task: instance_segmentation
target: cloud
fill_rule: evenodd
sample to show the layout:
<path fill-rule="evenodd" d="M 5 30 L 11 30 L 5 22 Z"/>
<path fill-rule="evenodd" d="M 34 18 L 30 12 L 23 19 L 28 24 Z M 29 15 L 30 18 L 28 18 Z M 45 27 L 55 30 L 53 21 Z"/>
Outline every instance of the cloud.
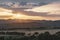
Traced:
<path fill-rule="evenodd" d="M 39 3 L 40 7 L 41 5 L 45 5 L 48 4 L 52 2 L 58 1 L 60 0 L 17 0 L 19 1 L 15 0 L 0 0 L 0 5 L 2 3 L 1 7 L 3 5 L 5 5 L 2 7 L 7 7 L 8 6 L 12 8 L 12 7 L 15 8 L 13 7 L 18 8 L 20 8 L 20 3 L 23 2 L 29 2 L 27 3 L 32 2 Z M 3 3 L 4 3 L 5 4 L 3 4 Z M 14 3 L 16 4 L 13 4 Z M 26 7 L 27 7 L 27 6 L 26 5 Z"/>
<path fill-rule="evenodd" d="M 60 1 L 58 0 L 57 1 L 59 1 L 59 2 L 55 2 L 56 0 L 49 0 L 48 1 L 46 0 L 46 2 L 47 4 L 38 7 L 34 7 L 32 9 L 26 9 L 24 10 L 25 12 L 20 13 L 26 15 L 26 19 L 28 16 L 30 19 L 32 18 L 33 19 L 33 18 L 36 19 L 36 18 L 40 19 L 41 18 L 49 19 L 49 20 L 60 20 L 59 16 L 60 17 Z M 17 8 L 19 7 L 19 4 L 17 3 L 13 5 L 13 7 L 17 7 Z M 45 0 L 40 1 L 43 3 Z M 8 4 L 8 5 L 11 5 L 11 4 Z M 40 18 L 38 18 L 39 16 Z M 18 10 L 18 9 L 17 9 Z M 36 17 L 36 18 L 35 17 Z"/>
<path fill-rule="evenodd" d="M 37 7 L 31 9 L 27 9 L 23 11 L 31 11 L 31 12 L 37 12 L 35 13 L 38 17 L 40 13 L 40 16 L 43 16 L 44 15 L 44 16 L 56 16 L 56 17 L 59 17 L 60 16 L 60 3 L 59 2 L 54 2 L 55 3 L 48 4 L 43 6 Z M 33 13 L 32 13 L 33 14 Z M 37 14 L 36 13 L 37 13 Z"/>
<path fill-rule="evenodd" d="M 36 7 L 31 9 L 27 9 L 23 10 L 29 12 L 26 14 L 25 12 L 26 15 L 33 16 L 40 16 L 50 20 L 60 20 L 60 2 L 55 2 L 42 6 Z"/>

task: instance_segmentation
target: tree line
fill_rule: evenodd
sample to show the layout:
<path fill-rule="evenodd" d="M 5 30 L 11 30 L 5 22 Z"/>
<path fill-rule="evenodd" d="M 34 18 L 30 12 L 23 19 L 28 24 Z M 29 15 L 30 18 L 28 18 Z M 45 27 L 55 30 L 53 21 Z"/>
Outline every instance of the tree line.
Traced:
<path fill-rule="evenodd" d="M 21 35 L 15 36 L 6 36 L 8 35 L 4 36 L 0 36 L 0 40 L 60 40 L 60 31 L 58 32 L 54 33 L 56 34 L 51 34 L 48 32 L 41 33 L 37 32 L 33 33 L 34 34 L 28 33 L 27 36 L 25 32 L 24 35 L 22 32 Z M 14 31 L 14 33 L 15 33 L 15 32 Z"/>

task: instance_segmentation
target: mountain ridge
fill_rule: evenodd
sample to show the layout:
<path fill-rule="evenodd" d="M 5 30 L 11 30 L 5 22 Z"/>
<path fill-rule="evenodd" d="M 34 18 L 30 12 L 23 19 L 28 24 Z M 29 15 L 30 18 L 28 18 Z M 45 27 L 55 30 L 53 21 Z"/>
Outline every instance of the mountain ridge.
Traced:
<path fill-rule="evenodd" d="M 21 28 L 19 29 L 24 28 L 28 28 L 35 29 L 33 28 L 38 29 L 59 29 L 60 27 L 60 20 L 53 21 L 49 20 L 27 20 L 30 22 L 17 22 L 13 20 L 7 20 L 9 21 L 5 20 L 0 20 L 0 29 L 13 29 L 11 28 L 16 29 L 17 29 Z M 14 21 L 14 22 L 13 23 L 13 21 Z"/>

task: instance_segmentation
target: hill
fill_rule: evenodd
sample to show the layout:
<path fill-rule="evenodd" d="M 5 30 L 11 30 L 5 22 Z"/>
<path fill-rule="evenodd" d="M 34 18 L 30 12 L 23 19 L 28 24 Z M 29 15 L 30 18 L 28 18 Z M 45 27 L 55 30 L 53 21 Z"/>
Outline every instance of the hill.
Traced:
<path fill-rule="evenodd" d="M 60 20 L 53 21 L 49 20 L 50 21 L 46 20 L 0 20 L 0 29 L 30 29 L 28 28 L 33 29 L 60 29 Z"/>

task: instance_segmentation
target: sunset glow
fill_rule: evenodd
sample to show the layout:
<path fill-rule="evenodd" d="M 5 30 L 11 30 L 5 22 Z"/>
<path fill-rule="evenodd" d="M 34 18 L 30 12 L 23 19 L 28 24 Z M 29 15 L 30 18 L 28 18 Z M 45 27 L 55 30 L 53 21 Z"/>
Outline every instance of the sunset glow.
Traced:
<path fill-rule="evenodd" d="M 5 8 L 0 8 L 0 16 L 11 16 L 12 14 L 12 10 L 4 9 Z"/>
<path fill-rule="evenodd" d="M 28 11 L 39 13 L 37 16 L 39 16 L 40 13 L 40 16 L 46 19 L 47 20 L 60 20 L 60 2 L 55 2 L 41 6 L 35 7 L 31 9 L 26 9 L 23 11 L 27 11 L 30 12 Z M 41 16 L 41 14 L 42 14 L 42 15 Z"/>
<path fill-rule="evenodd" d="M 13 10 L 3 9 L 5 8 L 0 8 L 0 19 L 6 19 L 4 20 L 8 19 L 6 20 L 11 19 L 23 19 L 28 20 L 26 19 L 38 20 L 43 20 L 45 18 L 36 16 L 31 16 L 25 15 L 19 12 L 20 13 L 13 13 Z"/>
<path fill-rule="evenodd" d="M 19 17 L 23 16 L 19 14 L 18 13 L 14 14 L 12 10 L 4 9 L 5 8 L 0 8 L 0 19 L 19 19 Z"/>
<path fill-rule="evenodd" d="M 60 3 L 50 3 L 52 4 L 48 4 L 43 6 L 35 7 L 31 9 L 25 9 L 25 10 L 20 12 L 20 10 L 16 11 L 3 8 L 0 8 L 0 19 L 8 19 L 6 20 L 11 19 L 18 19 L 31 20 L 60 20 Z M 29 12 L 30 11 L 32 12 Z"/>
<path fill-rule="evenodd" d="M 50 3 L 52 4 L 48 4 L 43 6 L 37 7 L 30 9 L 25 10 L 25 11 L 29 11 L 38 12 L 48 12 L 48 14 L 60 14 L 60 3 Z"/>

